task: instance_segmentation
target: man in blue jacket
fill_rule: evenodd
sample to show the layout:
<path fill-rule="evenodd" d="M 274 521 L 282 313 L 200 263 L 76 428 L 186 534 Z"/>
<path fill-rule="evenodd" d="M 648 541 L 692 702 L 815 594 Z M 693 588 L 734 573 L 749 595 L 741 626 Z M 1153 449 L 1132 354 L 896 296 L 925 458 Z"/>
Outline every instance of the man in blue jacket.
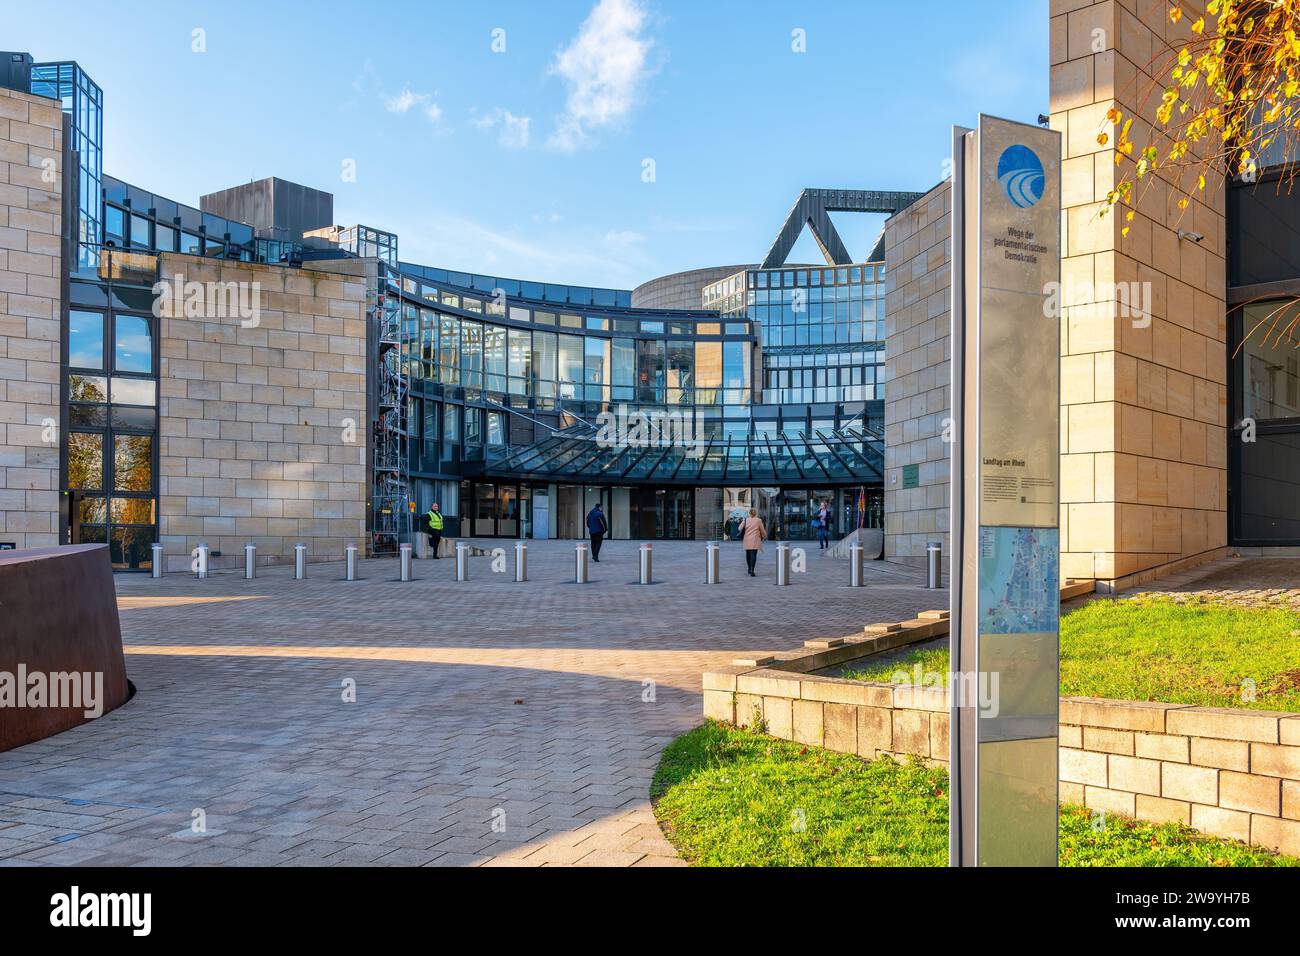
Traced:
<path fill-rule="evenodd" d="M 590 536 L 592 560 L 599 563 L 599 555 L 603 538 L 608 531 L 608 523 L 598 502 L 589 513 L 586 519 L 587 528 Z"/>

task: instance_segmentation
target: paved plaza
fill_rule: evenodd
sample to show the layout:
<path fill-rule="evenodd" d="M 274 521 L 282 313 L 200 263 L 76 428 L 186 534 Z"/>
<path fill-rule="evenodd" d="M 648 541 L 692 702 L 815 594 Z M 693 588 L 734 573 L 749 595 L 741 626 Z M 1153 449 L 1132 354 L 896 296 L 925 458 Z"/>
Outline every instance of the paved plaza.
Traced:
<path fill-rule="evenodd" d="M 844 635 L 872 622 L 901 620 L 947 603 L 947 591 L 925 591 L 918 571 L 870 561 L 865 589 L 846 588 L 848 564 L 807 549 L 808 570 L 786 588 L 775 587 L 775 548 L 762 552 L 759 579 L 746 578 L 738 545 L 724 545 L 722 584 L 704 585 L 703 542 L 655 544 L 655 585 L 637 586 L 637 542 L 608 542 L 587 586 L 572 583 L 573 543 L 531 542 L 528 583 L 490 571 L 491 558 L 474 557 L 470 582 L 454 582 L 454 560 L 416 562 L 416 581 L 400 583 L 395 560 L 362 562 L 360 582 L 342 581 L 342 564 L 310 565 L 304 582 L 278 567 L 249 582 L 231 571 L 209 577 L 117 575 L 126 665 L 139 694 L 119 710 L 60 735 L 0 755 L 0 863 L 112 865 L 680 865 L 654 820 L 647 791 L 663 746 L 701 721 L 700 673 L 746 650 L 787 649 L 811 637 Z"/>
<path fill-rule="evenodd" d="M 1167 595 L 1178 601 L 1199 600 L 1234 604 L 1246 607 L 1285 608 L 1300 610 L 1300 557 L 1229 557 L 1184 571 L 1153 582 L 1139 589 L 1143 592 Z"/>

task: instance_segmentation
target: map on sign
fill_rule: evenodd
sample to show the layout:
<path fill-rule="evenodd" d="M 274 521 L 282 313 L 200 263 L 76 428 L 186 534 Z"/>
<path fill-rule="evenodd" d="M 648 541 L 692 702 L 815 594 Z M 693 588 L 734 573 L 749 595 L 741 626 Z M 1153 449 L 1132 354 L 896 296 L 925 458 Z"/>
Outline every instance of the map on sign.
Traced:
<path fill-rule="evenodd" d="M 980 531 L 979 608 L 979 632 L 989 634 L 1056 633 L 1059 620 L 1058 531 L 1053 528 L 982 527 Z"/>

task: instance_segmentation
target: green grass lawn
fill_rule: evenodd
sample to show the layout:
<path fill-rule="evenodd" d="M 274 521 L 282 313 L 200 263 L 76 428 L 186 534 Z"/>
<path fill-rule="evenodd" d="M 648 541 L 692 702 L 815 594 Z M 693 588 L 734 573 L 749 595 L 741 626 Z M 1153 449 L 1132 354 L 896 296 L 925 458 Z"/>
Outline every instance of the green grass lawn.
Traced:
<path fill-rule="evenodd" d="M 1061 620 L 1061 693 L 1065 695 L 1300 712 L 1300 614 L 1284 609 L 1265 609 L 1199 602 L 1179 603 L 1162 596 L 1140 596 L 1132 599 L 1096 600 L 1065 614 Z M 946 646 L 892 655 L 875 663 L 845 672 L 843 676 L 864 680 L 889 682 L 896 671 L 912 672 L 918 662 L 924 671 L 948 674 L 949 664 Z M 1254 682 L 1253 701 L 1243 690 Z"/>
<path fill-rule="evenodd" d="M 656 812 L 670 841 L 686 859 L 700 866 L 941 866 L 947 863 L 948 820 L 947 771 L 883 758 L 872 762 L 710 722 L 676 739 L 664 752 L 650 789 Z M 1066 806 L 1061 813 L 1060 862 L 1068 866 L 1297 866 L 1300 862 L 1228 841 L 1203 838 L 1184 827 L 1143 823 L 1112 816 L 1097 828 L 1090 810 Z"/>

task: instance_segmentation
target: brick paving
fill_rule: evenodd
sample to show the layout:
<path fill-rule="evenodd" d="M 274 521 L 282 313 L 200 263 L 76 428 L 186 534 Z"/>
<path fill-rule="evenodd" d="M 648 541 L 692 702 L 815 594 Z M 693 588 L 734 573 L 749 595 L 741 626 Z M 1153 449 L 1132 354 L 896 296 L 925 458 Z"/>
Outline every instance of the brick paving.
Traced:
<path fill-rule="evenodd" d="M 1233 557 L 1223 559 L 1153 582 L 1147 586 L 1128 592 L 1126 596 L 1141 592 L 1165 594 L 1181 601 L 1197 599 L 1250 607 L 1280 607 L 1300 610 L 1300 558 Z"/>
<path fill-rule="evenodd" d="M 363 561 L 361 582 L 343 582 L 341 564 L 312 565 L 301 583 L 277 567 L 251 582 L 232 572 L 208 578 L 117 576 L 128 673 L 140 691 L 134 700 L 111 714 L 53 738 L 0 754 L 0 865 L 385 865 L 428 866 L 682 865 L 656 824 L 647 793 L 662 747 L 701 721 L 700 674 L 742 651 L 790 648 L 809 638 L 850 634 L 869 622 L 901 620 L 947 602 L 947 591 L 924 591 L 919 572 L 873 561 L 864 590 L 846 588 L 847 564 L 808 549 L 808 571 L 787 588 L 774 587 L 774 548 L 763 552 L 758 580 L 743 576 L 743 552 L 724 546 L 722 584 L 703 585 L 703 543 L 657 543 L 654 586 L 636 586 L 637 542 L 608 542 L 587 586 L 572 584 L 572 543 L 532 543 L 527 584 L 490 571 L 490 558 L 474 558 L 470 582 L 453 582 L 453 560 L 416 562 L 416 581 L 399 583 L 395 561 Z M 344 685 L 355 686 L 355 702 L 344 702 Z"/>

